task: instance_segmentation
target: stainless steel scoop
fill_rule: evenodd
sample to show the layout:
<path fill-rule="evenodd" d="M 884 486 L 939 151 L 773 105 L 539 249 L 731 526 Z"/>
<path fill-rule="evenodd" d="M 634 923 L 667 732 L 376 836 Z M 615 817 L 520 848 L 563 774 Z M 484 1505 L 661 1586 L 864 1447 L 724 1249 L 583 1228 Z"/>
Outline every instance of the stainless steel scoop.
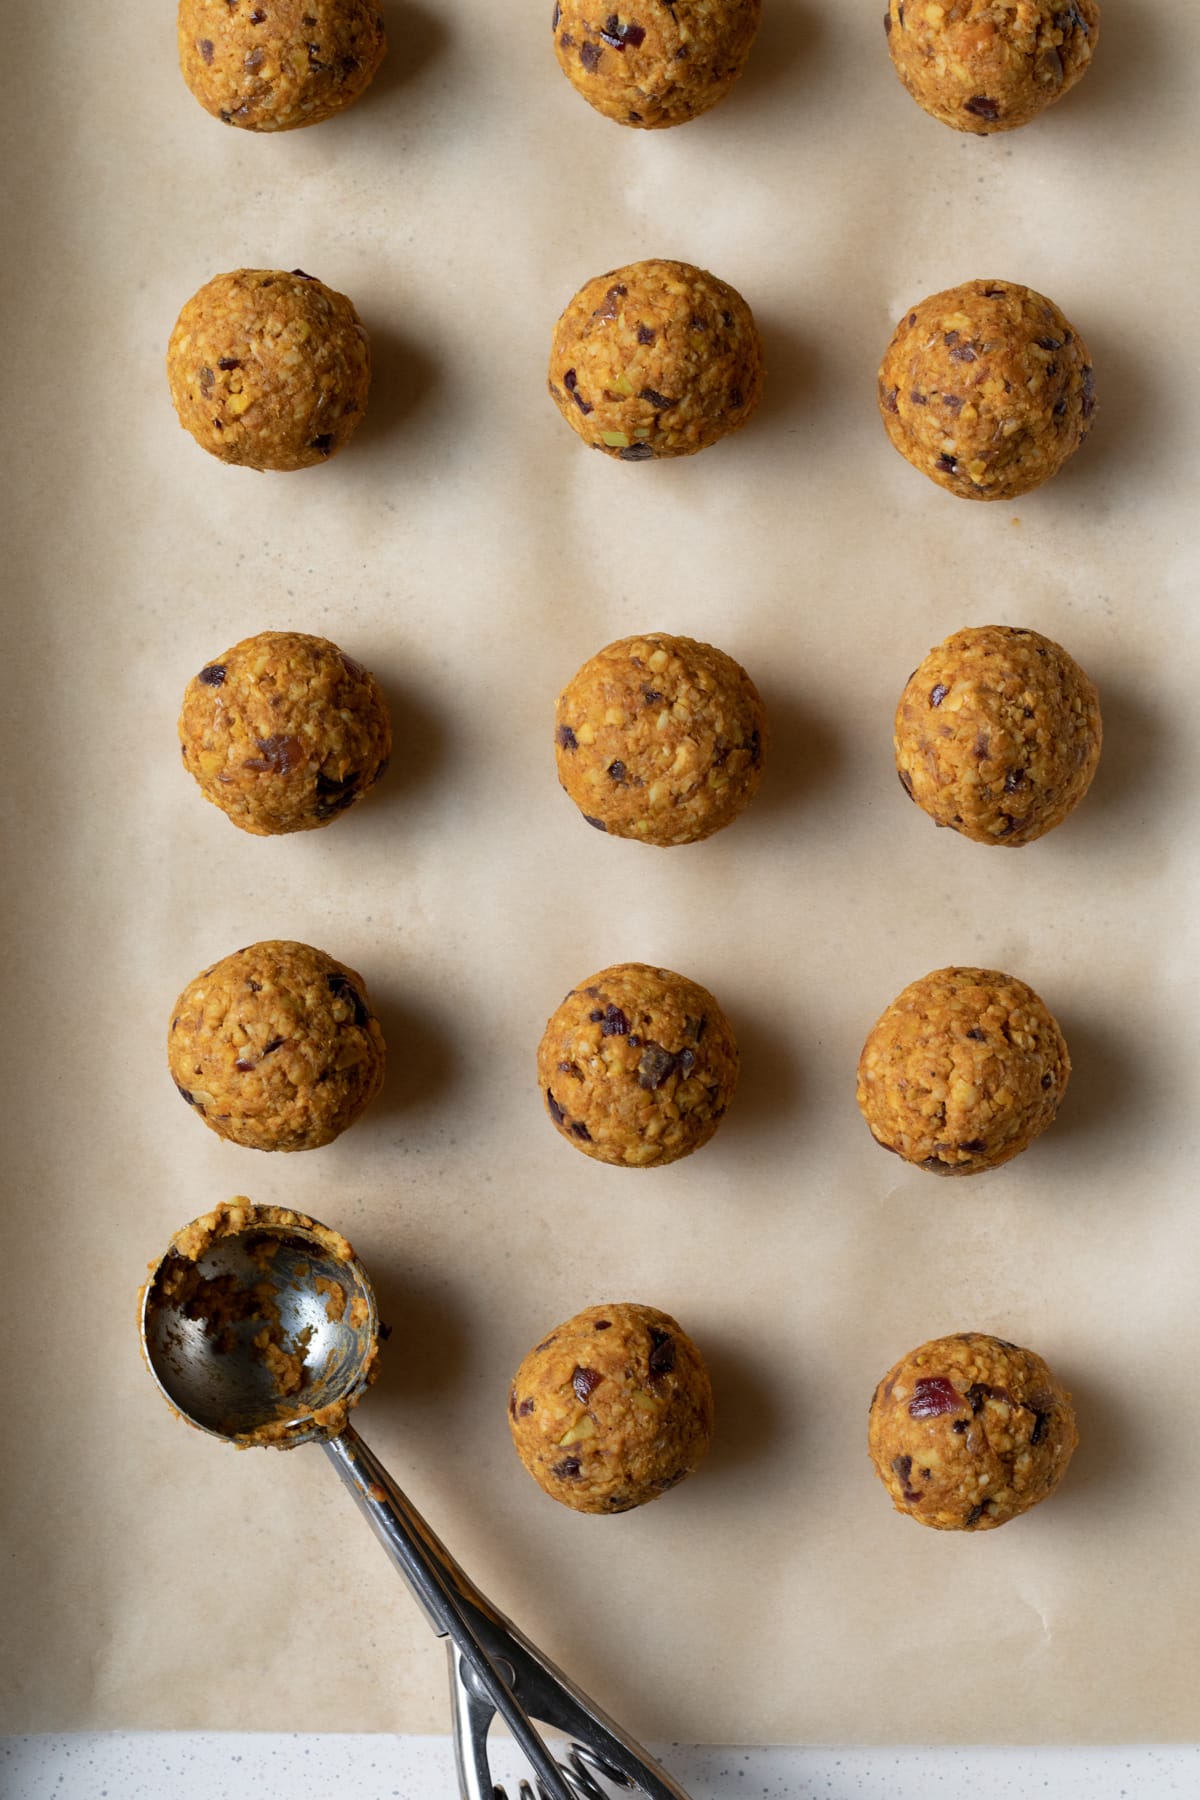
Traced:
<path fill-rule="evenodd" d="M 469 1580 L 345 1417 L 371 1380 L 380 1337 L 376 1304 L 368 1276 L 343 1240 L 310 1219 L 244 1203 L 236 1223 L 205 1245 L 197 1225 L 180 1232 L 146 1284 L 141 1300 L 141 1338 L 148 1365 L 167 1401 L 189 1423 L 228 1442 L 286 1447 L 319 1441 L 438 1634 L 448 1639 L 456 1757 L 463 1800 L 504 1800 L 489 1771 L 487 1740 L 492 1720 L 500 1714 L 530 1764 L 535 1784 L 521 1783 L 520 1794 L 541 1800 L 609 1800 L 607 1786 L 655 1800 L 688 1800 L 682 1788 L 491 1604 Z M 561 1760 L 553 1755 L 531 1721 L 536 1719 L 569 1739 Z"/>

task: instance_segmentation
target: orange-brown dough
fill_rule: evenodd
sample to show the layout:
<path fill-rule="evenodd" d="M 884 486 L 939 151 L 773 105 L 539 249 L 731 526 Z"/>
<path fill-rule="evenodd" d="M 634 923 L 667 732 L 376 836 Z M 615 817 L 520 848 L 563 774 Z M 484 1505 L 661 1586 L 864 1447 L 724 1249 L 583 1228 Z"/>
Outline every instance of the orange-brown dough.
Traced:
<path fill-rule="evenodd" d="M 228 124 L 259 132 L 288 130 L 317 123 L 346 108 L 368 88 L 387 48 L 384 23 L 377 0 L 178 0 L 177 29 L 180 69 L 193 95 L 208 112 Z"/>
<path fill-rule="evenodd" d="M 615 1166 L 642 1167 L 672 1162 L 700 1148 L 715 1132 L 736 1088 L 739 1058 L 731 1026 L 714 997 L 700 985 L 670 971 L 635 963 L 606 968 L 571 991 L 548 1021 L 538 1052 L 538 1079 L 550 1117 L 561 1135 L 586 1155 Z"/>
<path fill-rule="evenodd" d="M 858 1105 L 876 1141 L 909 1162 L 940 1175 L 968 1175 L 1003 1164 L 1023 1150 L 1053 1121 L 1068 1083 L 1071 1063 L 1061 1031 L 1042 1001 L 1022 980 L 992 970 L 955 967 L 938 970 L 909 985 L 885 1010 L 868 1035 L 858 1064 Z"/>
<path fill-rule="evenodd" d="M 620 1513 L 655 1499 L 692 1473 L 710 1447 L 713 1425 L 712 1383 L 698 1348 L 672 1317 L 651 1307 L 629 1303 L 608 1303 L 587 1309 L 558 1327 L 524 1358 L 509 1390 L 508 1415 L 513 1441 L 524 1466 L 547 1494 L 578 1512 Z"/>
<path fill-rule="evenodd" d="M 893 445 L 916 468 L 953 495 L 976 500 L 1012 500 L 1055 475 L 1088 435 L 1096 407 L 1091 359 L 1085 343 L 1054 303 L 1029 288 L 1007 281 L 978 279 L 930 296 L 905 313 L 896 328 L 878 373 L 878 400 L 882 420 Z"/>
<path fill-rule="evenodd" d="M 612 834 L 661 847 L 696 842 L 729 824 L 755 796 L 761 779 L 767 735 L 766 713 L 757 690 L 744 669 L 723 651 L 691 639 L 655 633 L 611 643 L 583 665 L 560 696 L 556 708 L 555 748 L 560 783 L 591 825 Z"/>
<path fill-rule="evenodd" d="M 1087 793 L 1099 761 L 1102 733 L 1098 694 L 1093 683 L 1060 645 L 1032 630 L 1001 625 L 961 629 L 932 650 L 907 682 L 895 715 L 894 744 L 898 776 L 907 793 L 934 821 L 980 843 L 1017 847 L 1035 840 L 1062 822 Z"/>
<path fill-rule="evenodd" d="M 1070 90 L 1088 69 L 1099 35 L 1099 9 L 1095 0 L 889 0 L 885 19 L 890 55 L 901 81 L 923 110 L 957 130 L 979 134 L 1010 130 L 1027 123 Z"/>
<path fill-rule="evenodd" d="M 296 1152 L 329 1144 L 357 1119 L 383 1083 L 385 1039 L 369 1005 L 361 975 L 316 948 L 295 942 L 266 940 L 234 953 L 196 977 L 181 994 L 172 1011 L 168 1042 L 169 1070 L 182 1097 L 216 1134 L 248 1148 Z"/>
<path fill-rule="evenodd" d="M 716 105 L 727 94 L 741 72 L 758 28 L 762 0 L 631 0 L 627 11 L 612 12 L 587 0 L 554 0 L 552 24 L 556 57 L 572 85 L 601 113 L 624 125 L 646 129 L 667 127 L 688 121 Z"/>
<path fill-rule="evenodd" d="M 583 287 L 560 316 L 553 335 L 548 378 L 550 394 L 563 417 L 585 443 L 623 461 L 641 461 L 693 454 L 746 424 L 762 393 L 762 353 L 750 307 L 732 287 L 702 269 L 674 261 L 648 260 L 598 276 Z"/>
<path fill-rule="evenodd" d="M 869 1414 L 869 1452 L 897 1510 L 927 1526 L 941 1530 L 987 1530 L 1003 1525 L 1046 1498 L 1060 1482 L 1079 1439 L 1070 1396 L 1036 1353 L 983 1333 L 966 1332 L 928 1342 L 900 1360 L 876 1387 Z"/>
<path fill-rule="evenodd" d="M 327 639 L 296 632 L 264 632 L 240 642 L 203 667 L 187 686 L 178 728 L 184 764 L 205 796 L 242 829 L 260 836 L 319 828 L 336 818 L 362 798 L 386 768 L 391 748 L 391 727 L 386 703 L 374 676 Z"/>
<path fill-rule="evenodd" d="M 214 277 L 184 305 L 171 335 L 167 356 L 168 379 L 179 422 L 208 453 L 225 462 L 265 471 L 293 471 L 327 461 L 349 442 L 365 410 L 371 380 L 368 335 L 349 299 L 302 271 L 243 269 Z"/>

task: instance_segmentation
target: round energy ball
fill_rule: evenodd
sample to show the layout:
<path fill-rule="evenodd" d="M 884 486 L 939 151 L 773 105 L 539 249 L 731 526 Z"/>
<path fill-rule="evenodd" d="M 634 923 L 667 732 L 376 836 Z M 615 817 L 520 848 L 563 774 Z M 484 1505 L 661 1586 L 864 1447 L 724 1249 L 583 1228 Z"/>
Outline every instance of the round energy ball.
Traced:
<path fill-rule="evenodd" d="M 304 1151 L 330 1143 L 358 1118 L 382 1085 L 385 1057 L 384 1038 L 366 997 L 362 976 L 319 950 L 297 942 L 264 941 L 234 953 L 199 975 L 186 987 L 173 1008 L 168 1041 L 169 1070 L 182 1097 L 218 1135 L 250 1149 Z"/>
<path fill-rule="evenodd" d="M 938 1530 L 987 1530 L 1003 1525 L 1046 1498 L 1059 1484 L 1079 1440 L 1071 1398 L 1038 1354 L 987 1334 L 966 1332 L 928 1342 L 899 1361 L 876 1387 L 869 1414 L 869 1452 L 897 1511 Z"/>
<path fill-rule="evenodd" d="M 554 1330 L 525 1357 L 513 1380 L 508 1401 L 509 1428 L 523 1465 L 547 1494 L 575 1511 L 618 1514 L 655 1499 L 694 1471 L 710 1446 L 714 1424 L 710 1377 L 697 1347 L 672 1317 L 651 1307 L 629 1303 L 610 1303 L 586 1309 Z"/>
<path fill-rule="evenodd" d="M 659 846 L 696 842 L 729 824 L 753 798 L 761 779 L 767 732 L 766 712 L 755 686 L 743 668 L 723 651 L 688 638 L 654 634 L 614 642 L 584 664 L 557 700 L 555 742 L 560 783 L 594 828 Z"/>
<path fill-rule="evenodd" d="M 287 130 L 318 123 L 353 103 L 369 87 L 386 49 L 385 25 L 375 0 L 179 0 L 177 23 L 179 62 L 186 84 L 206 111 L 228 124 L 262 132 Z"/>
<path fill-rule="evenodd" d="M 732 1030 L 716 999 L 700 985 L 671 971 L 634 963 L 608 967 L 570 992 L 548 1022 L 538 1052 L 538 1078 L 550 1115 L 560 1134 L 586 1155 L 612 1165 L 637 1168 L 673 1162 L 701 1147 L 713 1135 L 732 1098 L 738 1075 L 738 1052 Z"/>
<path fill-rule="evenodd" d="M 912 799 L 936 822 L 980 843 L 1013 846 L 1030 843 L 1061 823 L 1087 793 L 1099 761 L 1102 733 L 1098 694 L 1093 683 L 1060 645 L 1032 630 L 987 625 L 958 631 L 929 653 L 904 688 L 895 715 L 894 742 L 898 778 Z"/>
<path fill-rule="evenodd" d="M 172 332 L 167 355 L 168 380 L 179 421 L 203 448 L 222 461 L 261 470 L 290 471 L 325 462 L 348 444 L 365 410 L 371 380 L 368 336 L 349 299 L 301 271 L 241 270 L 213 278 L 186 303 Z"/>
<path fill-rule="evenodd" d="M 693 454 L 743 426 L 761 399 L 763 371 L 760 341 L 750 308 L 737 291 L 706 271 L 674 261 L 648 260 L 596 277 L 582 288 L 558 319 L 552 340 L 548 389 L 559 411 L 586 444 L 625 461 L 640 461 Z"/>
<path fill-rule="evenodd" d="M 178 728 L 184 765 L 206 796 L 243 830 L 260 836 L 322 827 L 360 800 L 385 770 L 391 749 L 391 725 L 386 703 L 374 676 L 327 639 L 296 632 L 265 632 L 242 641 L 203 668 L 187 685 Z"/>
<path fill-rule="evenodd" d="M 552 23 L 556 57 L 572 85 L 600 112 L 622 124 L 651 130 L 685 122 L 710 109 L 723 99 L 741 73 L 758 28 L 762 0 L 641 0 L 630 14 L 593 12 L 580 0 L 555 0 Z"/>
<path fill-rule="evenodd" d="M 1057 472 L 1087 436 L 1095 410 L 1093 369 L 1086 345 L 1051 300 L 1014 283 L 980 279 L 931 296 L 906 313 L 895 330 L 878 374 L 879 407 L 890 441 L 912 465 L 954 495 L 975 500 L 1013 499 L 1035 488 Z"/>
<path fill-rule="evenodd" d="M 1099 34 L 1099 9 L 1094 0 L 1008 0 L 979 0 L 971 5 L 925 4 L 920 0 L 890 0 L 884 22 L 893 63 L 904 86 L 925 111 L 956 130 L 980 134 L 1010 130 L 1027 123 L 1073 87 L 1089 67 Z"/>
<path fill-rule="evenodd" d="M 1061 1030 L 1039 997 L 1021 980 L 992 970 L 952 967 L 934 972 L 909 985 L 885 1010 L 868 1035 L 858 1065 L 857 1104 L 877 1142 L 905 1160 L 940 1175 L 969 1175 L 1002 1165 L 1028 1146 L 1054 1120 L 1069 1079 L 1070 1059 Z"/>

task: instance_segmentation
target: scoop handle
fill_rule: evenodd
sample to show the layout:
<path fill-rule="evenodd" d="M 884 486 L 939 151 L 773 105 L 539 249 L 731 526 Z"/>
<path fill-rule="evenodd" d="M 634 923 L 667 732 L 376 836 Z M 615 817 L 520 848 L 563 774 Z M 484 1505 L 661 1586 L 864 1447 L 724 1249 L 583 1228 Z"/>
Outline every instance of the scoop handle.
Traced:
<path fill-rule="evenodd" d="M 324 1441 L 322 1447 L 437 1634 L 451 1639 L 459 1659 L 470 1671 L 473 1688 L 503 1719 L 535 1771 L 549 1800 L 574 1800 L 560 1770 L 508 1685 L 501 1668 L 488 1652 L 469 1616 L 474 1608 L 497 1621 L 499 1617 L 458 1566 L 375 1455 L 351 1425 L 338 1436 Z"/>
<path fill-rule="evenodd" d="M 685 1792 L 643 1747 L 580 1689 L 473 1585 L 468 1577 L 351 1426 L 323 1446 L 438 1633 L 451 1639 L 451 1680 L 460 1784 L 465 1800 L 491 1800 L 493 1790 L 487 1772 L 486 1736 L 494 1711 L 504 1718 L 538 1775 L 540 1800 L 580 1800 L 580 1796 L 604 1797 L 589 1770 L 595 1770 L 649 1800 L 689 1800 Z M 568 1737 L 569 1770 L 554 1759 L 531 1722 L 534 1718 Z"/>

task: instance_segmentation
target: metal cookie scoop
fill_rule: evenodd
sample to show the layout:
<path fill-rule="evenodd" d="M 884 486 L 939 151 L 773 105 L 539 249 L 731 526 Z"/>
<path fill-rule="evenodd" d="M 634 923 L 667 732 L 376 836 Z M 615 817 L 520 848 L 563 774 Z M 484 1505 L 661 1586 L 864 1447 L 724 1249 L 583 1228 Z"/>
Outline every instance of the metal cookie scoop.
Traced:
<path fill-rule="evenodd" d="M 283 1447 L 319 1441 L 438 1634 L 448 1639 L 456 1756 L 463 1800 L 505 1800 L 489 1771 L 487 1740 L 493 1718 L 500 1714 L 531 1765 L 534 1783 L 520 1782 L 521 1800 L 607 1800 L 610 1786 L 654 1800 L 687 1800 L 686 1794 L 639 1745 L 584 1694 L 476 1589 L 347 1420 L 375 1373 L 380 1325 L 370 1281 L 345 1239 L 305 1215 L 239 1200 L 228 1203 L 181 1231 L 152 1272 L 140 1300 L 141 1341 L 148 1365 L 167 1401 L 189 1424 L 232 1443 Z M 564 1761 L 557 1760 L 531 1722 L 535 1719 L 568 1737 Z"/>

